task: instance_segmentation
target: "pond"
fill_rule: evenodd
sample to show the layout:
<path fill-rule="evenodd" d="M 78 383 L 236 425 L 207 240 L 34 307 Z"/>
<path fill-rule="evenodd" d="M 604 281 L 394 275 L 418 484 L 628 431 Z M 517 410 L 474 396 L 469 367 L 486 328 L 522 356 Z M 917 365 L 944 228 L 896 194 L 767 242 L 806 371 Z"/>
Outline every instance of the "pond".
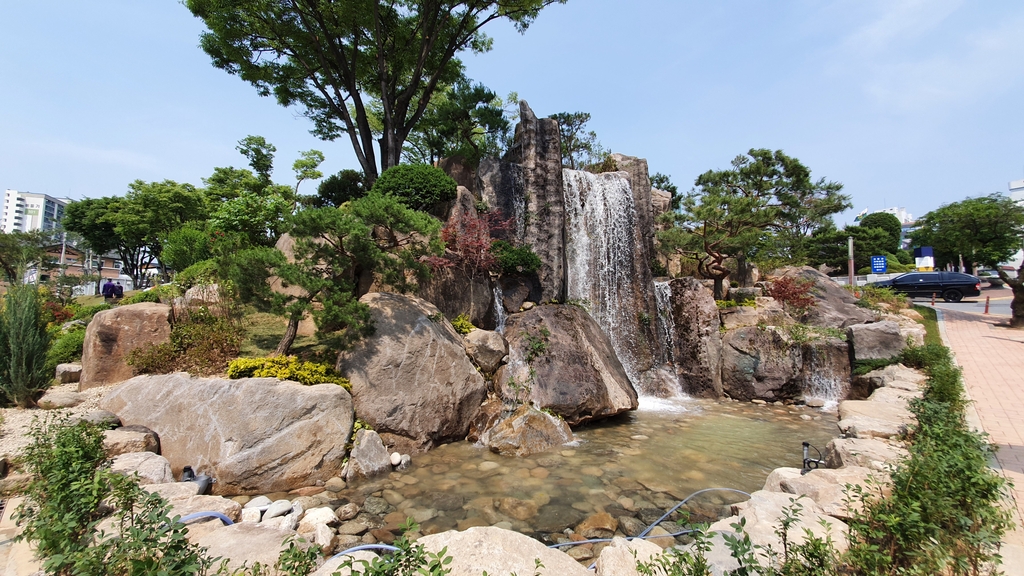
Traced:
<path fill-rule="evenodd" d="M 351 486 L 337 496 L 362 504 L 365 510 L 373 509 L 390 523 L 397 518 L 414 517 L 424 534 L 490 524 L 510 528 L 548 542 L 560 540 L 560 533 L 598 512 L 607 512 L 624 527 L 651 524 L 686 496 L 708 487 L 727 487 L 749 492 L 760 489 L 772 469 L 784 466 L 801 467 L 803 440 L 821 449 L 837 434 L 835 415 L 811 408 L 686 399 L 642 399 L 640 410 L 576 429 L 577 443 L 525 458 L 505 457 L 468 442 L 443 445 L 427 453 L 415 455 L 411 468 L 375 482 Z M 714 491 L 695 499 L 684 508 L 693 521 L 710 521 L 729 514 L 729 504 L 746 499 L 742 495 Z"/>

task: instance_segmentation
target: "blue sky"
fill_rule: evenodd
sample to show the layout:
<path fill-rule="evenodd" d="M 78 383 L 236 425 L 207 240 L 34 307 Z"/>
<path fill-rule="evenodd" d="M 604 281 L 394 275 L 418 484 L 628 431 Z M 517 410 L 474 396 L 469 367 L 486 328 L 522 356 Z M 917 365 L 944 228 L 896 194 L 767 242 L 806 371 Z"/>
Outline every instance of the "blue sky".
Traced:
<path fill-rule="evenodd" d="M 501 23 L 485 29 L 495 40 L 492 52 L 465 58 L 468 75 L 502 94 L 516 90 L 540 116 L 562 111 L 589 111 L 593 128 L 606 149 L 647 158 L 652 171 L 666 172 L 685 191 L 703 170 L 725 168 L 733 157 L 753 147 L 781 149 L 810 166 L 814 176 L 842 182 L 855 207 L 837 220 L 844 223 L 861 210 L 901 205 L 917 216 L 942 204 L 992 192 L 1006 192 L 1008 180 L 1024 178 L 1024 3 L 1014 0 L 899 0 L 682 2 L 677 0 L 571 0 L 545 10 L 524 36 Z M 276 179 L 291 181 L 289 167 L 299 151 L 315 148 L 326 152 L 325 173 L 358 166 L 347 142 L 319 142 L 299 114 L 258 96 L 248 84 L 215 68 L 197 46 L 202 24 L 175 0 L 67 1 L 0 2 L 0 187 L 77 198 L 124 194 L 130 181 L 171 179 L 197 184 L 217 166 L 245 165 L 234 145 L 247 134 L 261 134 L 278 147 Z"/>

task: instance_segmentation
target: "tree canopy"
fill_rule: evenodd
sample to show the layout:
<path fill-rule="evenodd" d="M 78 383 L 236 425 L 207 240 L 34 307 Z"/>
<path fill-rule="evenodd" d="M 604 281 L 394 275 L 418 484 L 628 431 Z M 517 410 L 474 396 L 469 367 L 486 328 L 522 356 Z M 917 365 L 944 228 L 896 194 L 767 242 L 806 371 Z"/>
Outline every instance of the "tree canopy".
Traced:
<path fill-rule="evenodd" d="M 978 265 L 993 267 L 1007 260 L 1021 247 L 1024 236 L 1024 207 L 1005 196 L 998 193 L 944 205 L 928 213 L 918 221 L 919 228 L 910 235 L 914 246 L 933 246 L 937 266 L 957 265 L 962 257 L 965 266 L 972 270 Z"/>
<path fill-rule="evenodd" d="M 802 249 L 805 231 L 831 223 L 830 216 L 848 206 L 848 198 L 840 193 L 842 184 L 823 180 L 812 181 L 809 169 L 797 160 L 779 151 L 752 149 L 744 156 L 739 156 L 732 160 L 732 169 L 706 172 L 696 179 L 694 189 L 682 199 L 679 212 L 664 215 L 674 225 L 659 233 L 662 249 L 695 259 L 700 275 L 715 280 L 715 296 L 719 299 L 723 295 L 722 283 L 732 272 L 726 265 L 727 258 L 742 259 L 758 247 L 768 244 L 787 245 L 778 241 L 784 235 L 792 244 L 791 250 Z"/>
<path fill-rule="evenodd" d="M 365 175 L 372 181 L 384 170 L 399 163 L 405 141 L 422 118 L 436 91 L 463 78 L 462 63 L 456 56 L 466 51 L 477 53 L 489 51 L 493 41 L 482 32 L 483 27 L 494 20 L 507 19 L 523 33 L 545 6 L 566 0 L 489 0 L 468 2 L 408 0 L 337 0 L 331 3 L 312 0 L 186 0 L 185 4 L 209 29 L 201 35 L 200 46 L 212 59 L 214 65 L 251 83 L 262 97 L 273 95 L 282 106 L 299 106 L 314 125 L 313 133 L 327 141 L 347 136 Z M 381 123 L 378 142 L 370 122 L 372 106 L 379 105 Z M 379 165 L 375 147 L 382 151 Z"/>
<path fill-rule="evenodd" d="M 39 264 L 42 269 L 46 264 L 46 246 L 52 241 L 52 235 L 39 231 L 27 232 L 15 231 L 10 233 L 0 232 L 0 270 L 8 283 L 20 283 L 25 270 L 33 264 Z"/>
<path fill-rule="evenodd" d="M 592 165 L 601 163 L 608 155 L 607 151 L 602 147 L 595 132 L 586 130 L 586 125 L 591 119 L 591 114 L 583 112 L 577 112 L 571 113 L 563 112 L 554 114 L 548 117 L 556 120 L 559 126 L 562 152 L 563 166 L 575 170 L 582 170 Z"/>
<path fill-rule="evenodd" d="M 885 212 L 876 212 L 864 216 L 859 222 L 859 226 L 863 228 L 874 228 L 884 230 L 889 238 L 889 242 L 884 246 L 884 250 L 889 253 L 894 254 L 901 248 L 900 242 L 902 231 L 902 225 L 898 217 Z"/>

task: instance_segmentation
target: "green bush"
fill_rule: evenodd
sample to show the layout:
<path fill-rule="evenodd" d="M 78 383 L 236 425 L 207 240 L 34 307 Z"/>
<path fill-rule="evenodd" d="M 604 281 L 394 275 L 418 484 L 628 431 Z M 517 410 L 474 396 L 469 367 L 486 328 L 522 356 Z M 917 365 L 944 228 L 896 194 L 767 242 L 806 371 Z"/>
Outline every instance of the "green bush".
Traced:
<path fill-rule="evenodd" d="M 923 398 L 913 401 L 910 408 L 918 422 L 907 436 L 909 458 L 899 463 L 893 471 L 889 497 L 878 497 L 883 491 L 854 488 L 851 495 L 855 512 L 848 523 L 850 530 L 849 560 L 864 574 L 981 574 L 997 559 L 1002 535 L 1012 527 L 1010 512 L 1001 504 L 1006 495 L 1006 480 L 987 465 L 994 451 L 982 435 L 970 430 L 964 418 L 965 399 L 962 379 L 946 348 L 935 344 L 908 349 L 898 358 L 905 363 L 924 370 L 928 376 Z"/>
<path fill-rule="evenodd" d="M 237 356 L 241 342 L 239 327 L 224 318 L 215 317 L 201 309 L 192 312 L 190 316 L 178 321 L 172 326 L 170 342 L 142 347 L 131 351 L 125 361 L 133 367 L 135 372 L 141 374 L 148 373 L 157 374 L 185 371 L 197 375 L 209 375 L 221 372 L 231 358 Z"/>
<path fill-rule="evenodd" d="M 185 525 L 169 517 L 169 507 L 159 495 L 143 491 L 134 479 L 110 472 L 103 445 L 103 430 L 83 422 L 71 426 L 66 419 L 52 418 L 42 422 L 36 421 L 29 432 L 33 442 L 25 449 L 23 461 L 34 479 L 28 484 L 25 503 L 18 509 L 16 519 L 25 528 L 15 539 L 32 542 L 46 573 L 62 576 L 123 576 L 149 574 L 205 574 L 215 561 L 204 556 L 205 549 L 189 542 Z M 120 536 L 101 538 L 97 526 L 105 512 L 112 508 L 116 511 L 113 525 L 121 527 Z"/>
<path fill-rule="evenodd" d="M 111 309 L 112 305 L 105 303 L 95 305 L 87 306 L 72 305 L 72 309 L 74 314 L 70 320 L 81 320 L 89 322 L 95 314 L 101 311 Z"/>
<path fill-rule="evenodd" d="M 541 260 L 529 246 L 516 247 L 508 242 L 501 240 L 492 242 L 491 249 L 503 273 L 508 274 L 528 274 L 536 272 L 541 267 Z"/>
<path fill-rule="evenodd" d="M 3 306 L 0 312 L 0 390 L 5 402 L 24 407 L 33 405 L 35 400 L 49 385 L 53 378 L 53 373 L 46 370 L 47 358 L 51 337 L 45 322 L 39 293 L 34 286 L 13 284 L 3 299 Z"/>
<path fill-rule="evenodd" d="M 455 330 L 460 334 L 468 334 L 476 328 L 471 322 L 467 314 L 459 314 L 451 323 Z"/>
<path fill-rule="evenodd" d="M 454 199 L 457 194 L 457 183 L 439 168 L 423 164 L 402 164 L 388 169 L 381 174 L 372 187 L 372 192 L 396 197 L 410 208 L 416 210 L 426 210 L 438 203 Z"/>
<path fill-rule="evenodd" d="M 52 378 L 58 364 L 76 362 L 80 361 L 83 351 L 85 331 L 84 327 L 77 327 L 54 338 L 47 353 L 45 371 Z"/>
<path fill-rule="evenodd" d="M 349 380 L 336 374 L 332 368 L 324 364 L 302 361 L 293 356 L 275 356 L 259 358 L 238 358 L 229 363 L 227 369 L 227 377 L 234 379 L 252 377 L 270 377 L 295 381 L 305 385 L 313 385 L 325 383 L 334 383 L 350 390 L 351 386 Z"/>
<path fill-rule="evenodd" d="M 128 305 L 146 302 L 159 303 L 170 300 L 181 295 L 179 290 L 175 286 L 168 284 L 156 286 L 147 290 L 141 291 L 131 296 L 124 298 L 120 301 L 120 305 Z"/>
<path fill-rule="evenodd" d="M 217 283 L 218 275 L 218 267 L 215 260 L 211 259 L 198 262 L 182 270 L 174 275 L 174 282 L 183 290 L 187 290 L 197 285 L 208 285 Z"/>

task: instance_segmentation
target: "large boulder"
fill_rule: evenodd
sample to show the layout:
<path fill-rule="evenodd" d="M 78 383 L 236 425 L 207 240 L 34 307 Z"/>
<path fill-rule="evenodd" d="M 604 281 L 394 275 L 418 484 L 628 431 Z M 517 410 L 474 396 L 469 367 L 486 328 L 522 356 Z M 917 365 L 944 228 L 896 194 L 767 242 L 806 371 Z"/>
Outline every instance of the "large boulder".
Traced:
<path fill-rule="evenodd" d="M 502 397 L 512 401 L 532 403 L 537 408 L 551 410 L 571 425 L 613 415 L 637 408 L 637 396 L 607 337 L 586 311 L 574 305 L 545 305 L 510 317 L 505 334 L 509 342 L 509 362 L 496 373 L 494 381 Z"/>
<path fill-rule="evenodd" d="M 517 456 L 521 457 L 549 450 L 573 441 L 574 437 L 570 428 L 564 421 L 536 409 L 529 405 L 523 405 L 508 417 L 485 432 L 481 441 L 493 451 L 506 456 Z"/>
<path fill-rule="evenodd" d="M 140 303 L 115 308 L 97 313 L 87 327 L 84 339 L 81 376 L 79 382 L 79 391 L 124 381 L 133 376 L 133 368 L 126 363 L 126 356 L 133 350 L 170 341 L 171 325 L 171 306 L 154 303 Z"/>
<path fill-rule="evenodd" d="M 503 336 L 497 332 L 485 330 L 474 330 L 465 335 L 466 351 L 484 373 L 491 374 L 500 366 L 502 359 L 508 354 L 508 346 Z"/>
<path fill-rule="evenodd" d="M 345 389 L 335 384 L 304 385 L 272 378 L 254 378 L 237 380 L 193 378 L 184 373 L 140 376 L 125 382 L 102 399 L 99 406 L 116 414 L 125 425 L 143 425 L 159 435 L 162 454 L 169 460 L 175 475 L 180 475 L 183 466 L 191 466 L 198 473 L 208 474 L 217 480 L 212 489 L 219 494 L 265 493 L 299 488 L 340 475 L 346 444 L 351 434 L 354 418 L 351 397 Z"/>
<path fill-rule="evenodd" d="M 800 345 L 795 343 L 785 330 L 773 326 L 763 327 L 748 326 L 725 333 L 723 340 L 722 359 L 722 390 L 731 398 L 741 400 L 763 399 L 771 401 L 797 397 L 801 394 L 801 376 L 803 365 L 803 357 Z"/>
<path fill-rule="evenodd" d="M 814 283 L 809 293 L 815 298 L 816 303 L 799 319 L 803 323 L 818 327 L 837 328 L 845 328 L 855 324 L 875 321 L 878 317 L 874 312 L 856 305 L 857 299 L 852 293 L 838 284 L 832 279 L 811 267 L 790 267 L 776 271 L 777 276 L 786 276 Z"/>
<path fill-rule="evenodd" d="M 897 356 L 907 345 L 906 337 L 901 333 L 899 324 L 891 321 L 884 321 L 875 323 L 854 325 L 847 328 L 847 338 L 853 360 L 887 359 Z"/>
<path fill-rule="evenodd" d="M 138 475 L 139 485 L 171 483 L 175 480 L 168 460 L 162 456 L 148 452 L 137 452 L 125 453 L 115 456 L 111 462 L 111 471 L 126 476 Z"/>
<path fill-rule="evenodd" d="M 477 189 L 488 206 L 501 212 L 504 217 L 513 220 L 513 228 L 507 236 L 516 243 L 529 246 L 540 257 L 541 265 L 536 275 L 539 281 L 537 293 L 531 295 L 531 300 L 541 302 L 564 299 L 566 293 L 565 272 L 564 202 L 562 183 L 562 166 L 560 133 L 557 121 L 549 118 L 538 118 L 526 102 L 520 101 L 520 121 L 515 130 L 513 145 L 502 161 L 486 159 L 481 161 L 477 174 Z"/>
<path fill-rule="evenodd" d="M 460 267 L 436 269 L 429 279 L 421 281 L 416 292 L 417 296 L 434 304 L 449 319 L 465 314 L 474 326 L 491 329 L 495 326 L 494 297 L 490 282 L 487 276 L 482 274 L 475 275 Z"/>
<path fill-rule="evenodd" d="M 722 348 L 719 311 L 713 297 L 713 293 L 691 276 L 672 280 L 666 285 L 669 292 L 669 317 L 664 319 L 671 325 L 668 341 L 669 352 L 665 357 L 674 367 L 683 391 L 696 396 L 717 398 L 722 395 L 722 383 L 720 367 Z"/>
<path fill-rule="evenodd" d="M 369 306 L 376 332 L 342 353 L 341 364 L 352 385 L 352 394 L 356 411 L 390 445 L 403 452 L 428 448 L 447 441 L 465 438 L 470 423 L 486 396 L 486 383 L 467 356 L 462 339 L 434 305 L 415 297 L 388 293 L 368 293 L 359 300 Z"/>
<path fill-rule="evenodd" d="M 495 527 L 473 527 L 463 531 L 450 531 L 421 537 L 417 542 L 429 552 L 438 553 L 445 548 L 453 560 L 448 566 L 451 576 L 478 576 L 485 571 L 489 574 L 501 575 L 508 574 L 534 574 L 537 568 L 535 561 L 539 560 L 543 565 L 543 574 L 559 574 L 565 576 L 583 576 L 592 574 L 568 555 L 558 550 L 549 548 L 539 541 L 520 533 Z"/>

